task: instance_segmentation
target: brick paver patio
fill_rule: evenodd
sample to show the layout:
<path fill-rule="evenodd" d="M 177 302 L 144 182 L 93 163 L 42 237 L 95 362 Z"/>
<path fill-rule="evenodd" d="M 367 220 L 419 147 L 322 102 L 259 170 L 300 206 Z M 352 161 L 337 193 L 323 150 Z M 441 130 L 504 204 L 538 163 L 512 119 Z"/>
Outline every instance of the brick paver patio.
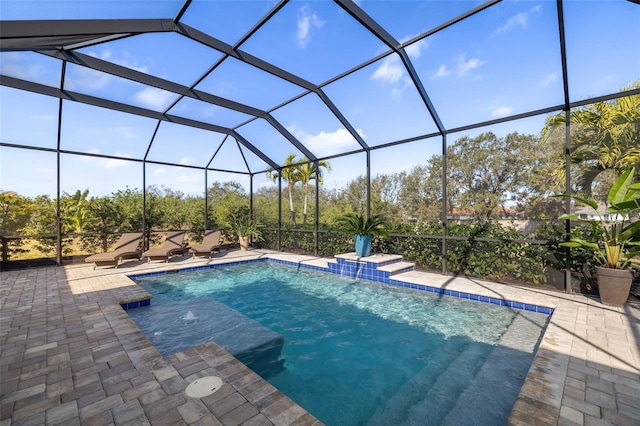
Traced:
<path fill-rule="evenodd" d="M 31 424 L 38 425 L 178 424 L 195 425 L 303 425 L 320 424 L 317 420 L 214 343 L 210 343 L 162 358 L 119 304 L 148 298 L 148 294 L 127 278 L 125 274 L 236 260 L 240 257 L 270 256 L 297 262 L 319 262 L 313 257 L 269 252 L 222 252 L 214 259 L 175 258 L 168 263 L 127 262 L 117 269 L 77 265 L 28 269 L 0 273 L 0 426 Z M 599 424 L 640 425 L 640 308 L 629 304 L 622 308 L 611 308 L 580 295 L 567 295 L 414 271 L 402 274 L 402 280 L 551 307 L 555 310 L 509 420 L 513 425 L 584 425 Z M 213 395 L 199 399 L 188 397 L 183 390 L 195 379 L 209 375 L 221 376 L 225 384 Z"/>

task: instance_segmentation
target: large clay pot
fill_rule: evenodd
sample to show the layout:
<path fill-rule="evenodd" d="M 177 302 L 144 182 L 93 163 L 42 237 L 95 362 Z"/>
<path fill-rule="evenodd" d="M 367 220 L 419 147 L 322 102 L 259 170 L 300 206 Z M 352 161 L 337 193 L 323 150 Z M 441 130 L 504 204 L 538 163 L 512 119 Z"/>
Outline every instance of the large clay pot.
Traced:
<path fill-rule="evenodd" d="M 372 238 L 374 238 L 370 235 L 356 234 L 355 237 L 355 245 L 356 255 L 359 257 L 366 257 L 370 255 L 371 250 Z"/>
<path fill-rule="evenodd" d="M 631 270 L 596 267 L 596 271 L 597 281 L 601 302 L 606 305 L 620 307 L 624 305 L 628 298 L 633 277 Z"/>
<path fill-rule="evenodd" d="M 239 239 L 240 246 L 241 250 L 246 251 L 249 249 L 249 245 L 250 237 L 248 236 L 240 236 Z"/>

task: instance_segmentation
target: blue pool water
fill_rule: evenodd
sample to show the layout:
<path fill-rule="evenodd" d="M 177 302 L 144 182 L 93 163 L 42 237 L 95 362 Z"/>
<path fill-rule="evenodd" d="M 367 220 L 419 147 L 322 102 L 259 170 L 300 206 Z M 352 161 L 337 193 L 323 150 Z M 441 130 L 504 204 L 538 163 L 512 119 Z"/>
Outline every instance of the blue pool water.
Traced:
<path fill-rule="evenodd" d="M 525 377 L 547 321 L 546 315 L 395 287 L 364 280 L 356 281 L 335 275 L 288 266 L 262 262 L 137 280 L 154 297 L 150 306 L 127 311 L 162 354 L 169 354 L 213 340 L 243 361 L 288 396 L 327 425 L 505 424 Z"/>

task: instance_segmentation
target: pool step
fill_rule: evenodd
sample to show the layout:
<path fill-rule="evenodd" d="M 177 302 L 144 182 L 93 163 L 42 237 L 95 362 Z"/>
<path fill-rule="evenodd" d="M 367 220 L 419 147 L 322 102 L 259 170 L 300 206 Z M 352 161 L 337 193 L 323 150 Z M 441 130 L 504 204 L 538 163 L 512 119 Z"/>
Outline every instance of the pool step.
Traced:
<path fill-rule="evenodd" d="M 482 412 L 486 424 L 506 424 L 507 420 L 503 413 L 509 413 L 515 402 L 533 359 L 537 344 L 530 343 L 537 341 L 542 334 L 539 330 L 546 326 L 549 317 L 526 311 L 520 311 L 502 337 L 499 344 L 491 353 L 471 384 L 460 397 L 456 404 L 443 421 L 447 424 L 474 424 L 478 412 Z M 498 396 L 494 390 L 498 388 L 502 390 Z M 531 335 L 537 331 L 540 335 Z M 530 326 L 535 323 L 538 328 Z"/>
<path fill-rule="evenodd" d="M 521 310 L 514 318 L 513 322 L 501 338 L 498 345 L 480 343 L 471 345 L 468 340 L 455 337 L 446 341 L 445 345 L 439 351 L 439 359 L 430 359 L 426 367 L 405 383 L 387 403 L 385 407 L 379 408 L 369 421 L 368 425 L 400 425 L 405 424 L 484 425 L 507 424 L 505 413 L 509 414 L 527 374 L 537 346 L 530 343 L 537 335 L 530 339 L 528 335 L 536 330 L 530 326 L 533 321 L 540 328 L 544 328 L 549 317 Z M 494 389 L 502 389 L 497 394 Z"/>
<path fill-rule="evenodd" d="M 455 337 L 446 341 L 445 346 L 439 351 L 437 359 L 430 360 L 428 364 L 413 377 L 406 382 L 387 403 L 385 407 L 379 409 L 369 421 L 368 425 L 435 424 L 440 424 L 457 402 L 458 396 L 473 380 L 484 361 L 494 348 L 490 345 L 473 345 L 466 339 Z"/>
<path fill-rule="evenodd" d="M 409 262 L 401 260 L 397 262 L 386 264 L 377 268 L 378 271 L 389 272 L 390 276 L 396 274 L 413 271 L 415 266 L 414 262 Z"/>

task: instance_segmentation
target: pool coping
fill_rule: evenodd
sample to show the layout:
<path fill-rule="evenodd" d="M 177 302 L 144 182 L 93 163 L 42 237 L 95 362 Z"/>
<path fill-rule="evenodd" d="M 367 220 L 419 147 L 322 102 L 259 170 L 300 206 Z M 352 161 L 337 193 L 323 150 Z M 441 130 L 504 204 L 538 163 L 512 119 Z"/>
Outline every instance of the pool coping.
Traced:
<path fill-rule="evenodd" d="M 150 295 L 127 276 L 267 257 L 296 265 L 315 266 L 328 260 L 317 257 L 262 250 L 246 252 L 224 250 L 210 259 L 173 258 L 167 263 L 126 262 L 117 268 L 92 269 L 91 265 L 73 265 L 4 272 L 0 274 L 2 313 L 0 379 L 0 426 L 26 421 L 43 423 L 63 419 L 100 424 L 121 423 L 118 419 L 135 418 L 153 424 L 169 421 L 192 424 L 224 418 L 225 422 L 251 414 L 268 424 L 320 424 L 312 416 L 213 343 L 162 358 L 122 308 L 121 304 L 149 299 Z M 503 300 L 514 300 L 553 309 L 532 365 L 507 423 L 515 425 L 544 424 L 639 424 L 640 418 L 640 308 L 629 303 L 622 308 L 608 307 L 589 297 L 547 291 L 533 287 L 512 286 L 476 279 L 412 271 L 399 274 L 398 279 L 410 285 L 422 285 Z M 224 395 L 214 402 L 186 400 L 182 395 L 186 382 L 214 372 L 220 374 L 228 385 Z M 223 401 L 239 403 L 226 413 L 213 413 Z M 82 393 L 94 388 L 99 388 L 100 400 L 87 400 Z"/>

